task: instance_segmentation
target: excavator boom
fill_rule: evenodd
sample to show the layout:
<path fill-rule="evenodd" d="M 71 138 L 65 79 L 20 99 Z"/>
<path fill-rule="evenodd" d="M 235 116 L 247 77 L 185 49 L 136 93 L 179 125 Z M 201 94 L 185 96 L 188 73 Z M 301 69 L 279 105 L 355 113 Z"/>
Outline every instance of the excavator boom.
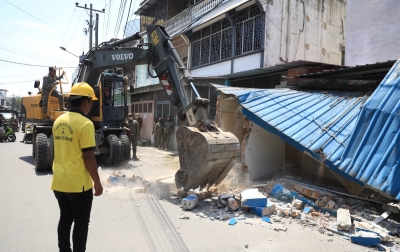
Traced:
<path fill-rule="evenodd" d="M 148 30 L 149 43 L 133 47 L 120 47 L 121 44 L 140 38 L 137 34 L 124 39 L 103 45 L 89 52 L 81 62 L 78 82 L 84 81 L 95 87 L 101 74 L 105 69 L 117 67 L 141 64 L 148 64 L 150 76 L 153 69 L 156 74 L 152 77 L 159 78 L 166 92 L 171 103 L 175 108 L 179 119 L 183 125 L 178 128 L 176 133 L 180 163 L 180 168 L 175 177 L 177 188 L 183 188 L 187 190 L 194 188 L 208 188 L 221 182 L 234 165 L 239 154 L 239 141 L 233 134 L 221 131 L 209 117 L 208 112 L 209 100 L 201 97 L 195 88 L 193 79 L 182 62 L 164 28 L 160 26 L 155 26 Z M 196 95 L 192 101 L 189 100 L 184 87 L 189 85 Z"/>

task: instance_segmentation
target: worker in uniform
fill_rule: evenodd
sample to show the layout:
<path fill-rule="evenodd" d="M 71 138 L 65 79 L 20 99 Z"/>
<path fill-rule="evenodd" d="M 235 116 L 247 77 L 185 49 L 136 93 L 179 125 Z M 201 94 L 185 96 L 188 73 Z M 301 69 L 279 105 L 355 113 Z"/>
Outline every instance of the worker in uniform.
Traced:
<path fill-rule="evenodd" d="M 162 118 L 159 118 L 158 122 L 155 126 L 155 130 L 154 131 L 157 139 L 158 149 L 163 149 L 163 144 L 164 146 L 163 139 L 163 133 L 164 131 Z"/>
<path fill-rule="evenodd" d="M 139 127 L 139 131 L 138 131 L 140 135 L 140 132 L 143 124 L 143 120 L 139 113 L 136 113 L 136 115 L 135 119 L 137 122 Z"/>
<path fill-rule="evenodd" d="M 59 206 L 60 212 L 60 218 L 58 224 L 58 243 L 59 251 L 71 251 L 70 236 L 70 232 L 73 221 L 74 223 L 72 238 L 73 244 L 73 251 L 85 251 L 88 233 L 88 229 L 92 205 L 93 196 L 100 196 L 103 190 L 97 169 L 97 165 L 94 151 L 96 146 L 95 139 L 95 131 L 93 123 L 86 116 L 89 112 L 92 106 L 92 101 L 97 100 L 92 87 L 88 84 L 84 82 L 75 84 L 70 90 L 71 107 L 69 112 L 58 117 L 55 121 L 52 128 L 52 136 L 54 143 L 54 158 L 52 170 L 53 172 L 51 190 L 53 190 Z"/>
<path fill-rule="evenodd" d="M 167 119 L 166 123 L 164 125 L 164 150 L 167 150 L 169 146 L 169 144 L 170 136 L 175 127 L 175 125 L 173 121 L 172 121 L 170 116 L 168 116 Z"/>
<path fill-rule="evenodd" d="M 65 72 L 63 72 L 61 76 L 56 76 L 56 68 L 52 66 L 50 67 L 49 68 L 49 74 L 43 77 L 42 95 L 43 99 L 43 113 L 47 113 L 47 107 L 49 96 L 50 93 L 53 87 L 57 84 L 57 80 L 58 80 L 62 79 L 65 74 Z M 56 97 L 58 98 L 60 106 L 60 110 L 64 110 L 64 104 L 63 96 L 55 90 L 54 89 L 50 96 Z"/>
<path fill-rule="evenodd" d="M 130 146 L 132 146 L 132 159 L 137 160 L 138 160 L 136 153 L 137 149 L 137 139 L 140 138 L 139 129 L 139 127 L 137 121 L 133 119 L 133 115 L 130 113 L 129 112 L 128 119 L 128 120 L 126 124 L 128 126 L 125 128 L 128 132 L 128 136 L 130 141 Z"/>
<path fill-rule="evenodd" d="M 14 114 L 12 114 L 10 119 L 9 120 L 9 124 L 15 134 L 16 130 L 17 131 L 18 124 L 18 120 L 14 117 Z"/>
<path fill-rule="evenodd" d="M 153 126 L 152 133 L 154 136 L 154 147 L 158 147 L 158 144 L 157 135 L 153 133 L 155 133 L 155 129 L 158 121 L 156 117 L 154 117 L 153 120 Z"/>

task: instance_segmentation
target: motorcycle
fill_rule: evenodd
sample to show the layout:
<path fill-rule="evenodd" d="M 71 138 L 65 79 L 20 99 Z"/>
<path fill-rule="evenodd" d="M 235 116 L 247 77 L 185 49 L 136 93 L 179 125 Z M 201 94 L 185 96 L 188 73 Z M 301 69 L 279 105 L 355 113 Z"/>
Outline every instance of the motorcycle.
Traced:
<path fill-rule="evenodd" d="M 7 124 L 3 124 L 4 134 L 4 136 L 1 136 L 0 139 L 1 142 L 6 141 L 11 142 L 15 142 L 16 140 L 16 136 L 12 128 Z"/>
<path fill-rule="evenodd" d="M 31 124 L 27 124 L 23 126 L 25 127 L 24 132 L 25 132 L 23 140 L 19 142 L 30 144 L 32 143 L 33 131 L 33 125 Z"/>

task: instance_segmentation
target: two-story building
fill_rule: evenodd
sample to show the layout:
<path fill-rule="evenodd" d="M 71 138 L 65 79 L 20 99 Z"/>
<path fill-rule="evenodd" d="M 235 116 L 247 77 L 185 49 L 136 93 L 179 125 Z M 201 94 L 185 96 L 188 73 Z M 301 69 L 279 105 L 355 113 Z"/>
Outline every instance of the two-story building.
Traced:
<path fill-rule="evenodd" d="M 307 1 L 297 0 L 274 1 L 270 0 L 176 0 L 143 0 L 135 13 L 140 15 L 140 30 L 143 36 L 143 42 L 146 42 L 145 32 L 148 26 L 157 24 L 165 26 L 180 56 L 194 78 L 196 87 L 201 96 L 210 99 L 209 113 L 211 118 L 217 117 L 217 92 L 209 83 L 238 87 L 272 88 L 285 82 L 288 69 L 299 68 L 302 73 L 312 72 L 312 68 L 329 69 L 344 62 L 345 1 L 341 0 L 322 1 L 314 0 Z M 146 139 L 151 139 L 151 131 L 154 117 L 165 119 L 167 115 L 172 115 L 178 125 L 174 110 L 158 80 L 149 77 L 146 66 L 136 66 L 135 91 L 132 96 L 131 111 L 142 114 L 144 121 L 143 130 L 140 135 Z M 189 99 L 194 98 L 194 93 L 188 85 L 187 92 Z M 171 141 L 171 148 L 176 148 L 176 141 Z"/>

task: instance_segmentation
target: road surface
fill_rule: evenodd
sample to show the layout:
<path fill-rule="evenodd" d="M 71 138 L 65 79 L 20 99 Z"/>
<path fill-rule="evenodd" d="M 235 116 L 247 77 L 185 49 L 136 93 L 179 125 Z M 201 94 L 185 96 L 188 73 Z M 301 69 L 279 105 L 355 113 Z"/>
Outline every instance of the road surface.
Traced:
<path fill-rule="evenodd" d="M 262 223 L 260 218 L 250 214 L 246 215 L 246 222 L 242 221 L 232 227 L 226 222 L 197 217 L 196 213 L 202 210 L 208 211 L 211 203 L 202 201 L 194 210 L 184 212 L 189 216 L 188 220 L 178 219 L 183 212 L 176 197 L 160 198 L 150 193 L 135 192 L 131 185 L 111 185 L 105 180 L 114 171 L 120 171 L 127 176 L 137 175 L 149 180 L 172 178 L 179 165 L 176 154 L 162 151 L 149 147 L 139 147 L 138 152 L 139 161 L 131 161 L 127 169 L 101 169 L 100 173 L 104 184 L 104 195 L 94 198 L 87 245 L 87 251 L 153 251 L 310 251 L 365 251 L 369 249 L 353 244 L 339 236 L 330 237 L 295 223 L 286 222 L 287 232 L 274 231 L 275 224 Z M 50 187 L 52 172 L 36 173 L 34 169 L 34 159 L 31 155 L 32 145 L 20 143 L 23 133 L 17 133 L 17 141 L 13 143 L 0 143 L 0 167 L 1 171 L 0 186 L 1 195 L 0 242 L 0 251 L 58 251 L 56 230 L 59 216 L 59 208 Z"/>

